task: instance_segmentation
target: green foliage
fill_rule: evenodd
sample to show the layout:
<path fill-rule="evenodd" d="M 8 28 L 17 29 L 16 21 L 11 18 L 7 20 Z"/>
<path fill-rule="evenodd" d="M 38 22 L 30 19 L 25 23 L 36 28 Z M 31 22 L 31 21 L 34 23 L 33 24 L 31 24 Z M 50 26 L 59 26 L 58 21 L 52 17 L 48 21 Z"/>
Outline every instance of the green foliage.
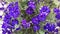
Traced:
<path fill-rule="evenodd" d="M 40 30 L 39 33 L 40 34 L 44 34 L 44 31 Z"/>
<path fill-rule="evenodd" d="M 55 15 L 52 9 L 49 15 L 48 14 L 47 20 L 50 22 L 56 22 Z"/>
<path fill-rule="evenodd" d="M 27 3 L 28 1 L 27 0 L 25 1 L 19 0 L 19 5 L 21 10 L 25 10 L 27 7 Z"/>

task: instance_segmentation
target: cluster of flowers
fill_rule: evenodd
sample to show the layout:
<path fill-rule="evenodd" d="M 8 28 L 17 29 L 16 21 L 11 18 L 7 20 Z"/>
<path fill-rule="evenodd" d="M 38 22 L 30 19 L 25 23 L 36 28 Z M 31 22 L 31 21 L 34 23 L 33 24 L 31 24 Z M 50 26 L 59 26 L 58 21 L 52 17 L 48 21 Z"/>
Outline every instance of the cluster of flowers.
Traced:
<path fill-rule="evenodd" d="M 40 13 L 37 15 L 31 18 L 32 24 L 34 25 L 32 27 L 35 33 L 38 30 L 40 29 L 40 26 L 39 24 L 41 21 L 45 21 L 46 20 L 46 18 L 50 12 L 50 10 L 48 6 L 44 6 L 40 9 Z M 30 1 L 28 2 L 28 8 L 26 9 L 26 14 L 28 14 L 28 15 L 32 15 L 34 11 L 34 8 L 36 8 L 35 2 L 34 1 Z M 31 25 L 30 25 L 30 22 L 29 23 L 27 23 L 25 19 L 23 20 L 22 24 L 23 24 L 24 27 L 26 28 L 27 27 L 29 26 L 30 27 Z M 29 24 L 29 25 L 28 24 Z M 26 25 L 26 26 L 25 26 Z M 28 25 L 28 26 L 27 26 Z"/>
<path fill-rule="evenodd" d="M 12 29 L 14 29 L 16 24 L 19 24 L 19 20 L 18 22 L 17 18 L 20 14 L 19 5 L 18 7 L 18 2 L 13 3 L 15 2 L 11 2 L 8 6 L 6 10 L 4 11 L 5 13 L 4 20 L 3 18 L 4 23 L 2 25 L 2 29 L 3 27 L 2 32 L 3 30 L 2 34 L 7 34 L 5 33 L 9 34 L 12 34 Z"/>
<path fill-rule="evenodd" d="M 32 19 L 32 22 L 34 26 L 33 27 L 35 31 L 39 30 L 40 27 L 39 25 L 40 22 L 45 21 L 47 16 L 49 15 L 46 15 L 50 13 L 50 10 L 48 6 L 44 6 L 40 9 L 40 13 L 36 16 L 35 15 Z M 39 26 L 38 28 L 37 26 L 38 26 Z"/>
<path fill-rule="evenodd" d="M 60 18 L 60 9 L 58 8 L 54 8 L 53 10 L 55 14 L 55 17 L 58 22 L 54 23 L 46 23 L 44 26 L 44 30 L 49 31 L 44 33 L 47 34 L 49 33 L 47 32 L 56 32 L 56 34 L 58 34 L 59 28 L 56 27 L 60 27 L 60 20 L 59 22 Z"/>
<path fill-rule="evenodd" d="M 36 3 L 33 1 L 28 1 L 28 5 L 27 3 L 28 7 L 26 10 L 26 14 L 30 15 L 34 13 L 34 9 L 36 8 Z"/>
<path fill-rule="evenodd" d="M 44 26 L 44 30 L 46 30 L 45 34 L 46 34 L 50 33 L 48 32 L 53 33 L 51 32 L 55 33 L 56 31 L 56 34 L 58 33 L 60 25 L 60 20 L 59 22 L 53 23 L 51 23 L 47 22 Z"/>
<path fill-rule="evenodd" d="M 49 6 L 44 6 L 40 9 L 40 13 L 32 18 L 31 19 L 33 25 L 33 29 L 35 32 L 40 29 L 40 25 L 38 24 L 42 21 L 45 21 L 47 16 L 49 15 L 50 11 L 50 10 Z M 60 25 L 60 21 L 58 22 L 57 22 L 55 26 L 54 22 L 53 24 L 49 23 L 46 23 L 44 26 L 44 30 L 47 30 L 49 32 L 54 32 L 52 31 L 57 32 L 58 32 L 58 28 L 57 30 L 56 27 L 56 25 L 59 26 L 60 27 L 59 23 Z M 53 10 L 55 14 L 56 19 L 58 19 L 59 21 L 60 17 L 60 10 L 58 8 L 54 8 Z M 28 14 L 32 12 L 34 11 L 32 9 L 32 11 L 28 13 Z M 27 10 L 26 14 L 28 12 Z M 46 32 L 45 34 L 47 34 Z M 32 5 L 31 6 L 32 8 Z M 33 14 L 34 13 L 32 13 L 32 14 Z"/>
<path fill-rule="evenodd" d="M 20 11 L 18 4 L 18 2 L 11 2 L 8 6 L 6 10 L 3 12 L 5 12 L 4 21 L 3 19 L 4 22 L 2 26 L 3 30 L 2 28 L 3 32 L 3 34 L 9 33 L 7 34 L 13 34 L 11 33 L 13 28 L 14 30 L 15 28 L 15 24 L 17 24 L 18 26 L 19 22 L 17 18 L 19 17 L 19 16 L 21 12 Z M 44 6 L 38 11 L 40 11 L 39 14 L 31 18 L 32 19 L 28 22 L 25 18 L 24 20 L 23 18 L 21 22 L 23 23 L 21 23 L 22 27 L 26 29 L 32 27 L 33 31 L 35 32 L 39 30 L 40 28 L 40 22 L 46 21 L 46 19 L 49 13 L 50 13 L 50 9 L 49 6 Z M 28 15 L 32 15 L 34 12 L 35 7 L 36 9 L 36 5 L 34 1 L 29 1 L 28 3 L 28 7 L 25 11 L 26 14 Z M 55 32 L 55 25 L 53 24 L 47 23 L 44 27 L 45 31 L 47 28 L 49 32 L 50 30 L 50 32 L 54 30 Z M 58 13 L 60 11 L 60 10 L 55 8 L 54 11 L 54 12 L 58 14 L 56 14 L 56 18 L 59 19 L 60 19 L 59 17 L 60 15 L 59 16 L 60 13 Z M 58 22 L 57 24 L 59 26 L 60 26 Z M 16 29 L 17 30 L 20 28 Z M 32 22 L 32 23 L 31 24 L 31 22 Z M 31 25 L 32 25 L 32 26 L 31 27 Z M 58 11 L 58 12 L 57 12 L 57 11 Z"/>
<path fill-rule="evenodd" d="M 60 20 L 60 9 L 58 8 L 54 8 L 54 13 L 56 14 L 55 18 L 56 16 L 57 20 Z"/>
<path fill-rule="evenodd" d="M 47 33 L 52 32 L 50 33 L 54 32 L 58 33 L 58 28 L 55 28 L 58 26 L 55 26 L 59 24 L 50 23 L 46 23 L 44 26 L 44 30 L 46 30 L 45 34 L 49 34 Z"/>

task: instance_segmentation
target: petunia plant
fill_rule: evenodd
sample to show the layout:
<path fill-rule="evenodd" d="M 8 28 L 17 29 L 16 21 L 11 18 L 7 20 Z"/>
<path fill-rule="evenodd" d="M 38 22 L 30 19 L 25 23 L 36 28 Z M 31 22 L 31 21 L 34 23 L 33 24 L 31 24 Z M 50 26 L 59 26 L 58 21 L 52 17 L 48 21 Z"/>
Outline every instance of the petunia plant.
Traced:
<path fill-rule="evenodd" d="M 4 17 L 3 21 L 4 21 L 2 25 L 2 34 L 55 34 L 59 33 L 59 28 L 56 27 L 60 27 L 60 11 L 59 7 L 57 7 L 53 0 L 8 0 L 6 1 L 8 5 L 4 11 Z"/>

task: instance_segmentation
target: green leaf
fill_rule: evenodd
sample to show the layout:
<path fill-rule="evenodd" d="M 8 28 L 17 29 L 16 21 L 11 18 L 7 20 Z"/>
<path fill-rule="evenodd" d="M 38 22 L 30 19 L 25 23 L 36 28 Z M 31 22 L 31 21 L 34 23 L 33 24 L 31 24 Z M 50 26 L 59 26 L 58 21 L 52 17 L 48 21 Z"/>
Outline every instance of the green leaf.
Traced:
<path fill-rule="evenodd" d="M 21 9 L 21 10 L 25 10 L 27 7 L 27 2 L 29 1 L 25 0 L 27 1 L 21 1 L 23 0 L 19 1 L 19 5 Z"/>
<path fill-rule="evenodd" d="M 41 30 L 40 29 L 38 33 L 37 31 L 37 34 L 44 34 L 45 32 Z"/>
<path fill-rule="evenodd" d="M 51 11 L 47 18 L 47 21 L 52 22 L 56 22 L 55 15 L 52 9 L 51 10 Z"/>

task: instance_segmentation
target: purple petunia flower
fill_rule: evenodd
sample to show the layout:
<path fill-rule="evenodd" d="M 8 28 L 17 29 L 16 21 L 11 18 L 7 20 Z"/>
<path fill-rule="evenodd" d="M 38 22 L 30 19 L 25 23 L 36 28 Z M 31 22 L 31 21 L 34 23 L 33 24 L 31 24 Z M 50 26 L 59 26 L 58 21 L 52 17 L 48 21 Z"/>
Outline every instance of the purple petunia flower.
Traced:
<path fill-rule="evenodd" d="M 34 25 L 33 28 L 34 32 L 35 32 L 40 29 L 40 26 L 38 25 Z"/>
<path fill-rule="evenodd" d="M 47 16 L 48 15 L 42 14 L 38 14 L 38 19 L 41 21 L 45 21 Z"/>
<path fill-rule="evenodd" d="M 31 20 L 34 25 L 38 25 L 41 21 L 45 21 L 46 20 L 46 16 L 48 15 L 42 13 L 41 14 L 37 14 L 39 15 L 33 17 Z"/>
<path fill-rule="evenodd" d="M 55 14 L 56 14 L 60 13 L 60 12 L 59 8 L 54 8 L 53 10 Z"/>
<path fill-rule="evenodd" d="M 36 7 L 36 3 L 33 1 L 28 1 L 28 6 L 33 8 L 34 10 Z"/>
<path fill-rule="evenodd" d="M 34 16 L 31 20 L 34 25 L 38 25 L 40 21 L 39 22 L 38 16 Z"/>
<path fill-rule="evenodd" d="M 44 13 L 44 12 L 49 14 L 50 12 L 50 8 L 48 6 L 44 6 L 40 9 L 40 13 Z"/>
<path fill-rule="evenodd" d="M 13 3 L 15 2 L 11 2 L 8 6 L 7 8 L 4 12 L 9 14 L 11 17 L 15 18 L 19 17 L 20 13 L 20 11 L 19 7 L 18 2 Z"/>
<path fill-rule="evenodd" d="M 3 29 L 2 30 L 3 32 L 2 33 L 4 34 L 9 33 L 13 33 L 11 32 L 12 28 L 9 24 L 5 23 L 3 23 L 2 26 Z"/>
<path fill-rule="evenodd" d="M 12 32 L 8 30 L 1 30 L 3 31 L 2 34 L 11 34 Z"/>
<path fill-rule="evenodd" d="M 29 28 L 30 27 L 30 23 L 28 22 L 24 19 L 22 21 L 22 26 L 25 28 Z"/>
<path fill-rule="evenodd" d="M 48 31 L 50 31 L 51 32 L 55 30 L 55 26 L 56 25 L 52 24 L 51 25 L 48 29 Z"/>
<path fill-rule="evenodd" d="M 60 27 L 60 21 L 56 23 L 58 27 L 59 26 Z"/>
<path fill-rule="evenodd" d="M 26 12 L 26 14 L 30 15 L 34 13 L 34 9 L 32 7 L 28 7 L 25 12 Z"/>
<path fill-rule="evenodd" d="M 56 14 L 55 18 L 59 20 L 60 20 L 60 13 Z"/>
<path fill-rule="evenodd" d="M 9 11 L 13 11 L 14 3 L 15 2 L 11 2 L 8 6 L 7 8 Z"/>
<path fill-rule="evenodd" d="M 11 23 L 12 23 L 12 26 L 16 26 L 14 25 L 19 24 L 19 21 L 17 19 L 13 19 Z"/>
<path fill-rule="evenodd" d="M 48 23 L 44 26 L 44 30 L 48 30 L 50 32 L 55 31 L 55 27 L 56 29 L 55 24 Z"/>
<path fill-rule="evenodd" d="M 14 19 L 15 18 L 19 17 L 20 13 L 19 6 L 18 7 L 18 2 L 15 2 L 15 6 L 14 4 L 13 9 L 12 7 L 10 13 L 9 11 L 10 17 L 11 15 Z"/>
<path fill-rule="evenodd" d="M 2 25 L 3 30 L 4 29 L 12 29 L 13 28 L 10 24 L 4 23 Z"/>
<path fill-rule="evenodd" d="M 5 24 L 6 23 L 9 23 L 10 24 L 11 19 L 10 15 L 6 13 L 3 20 Z"/>

